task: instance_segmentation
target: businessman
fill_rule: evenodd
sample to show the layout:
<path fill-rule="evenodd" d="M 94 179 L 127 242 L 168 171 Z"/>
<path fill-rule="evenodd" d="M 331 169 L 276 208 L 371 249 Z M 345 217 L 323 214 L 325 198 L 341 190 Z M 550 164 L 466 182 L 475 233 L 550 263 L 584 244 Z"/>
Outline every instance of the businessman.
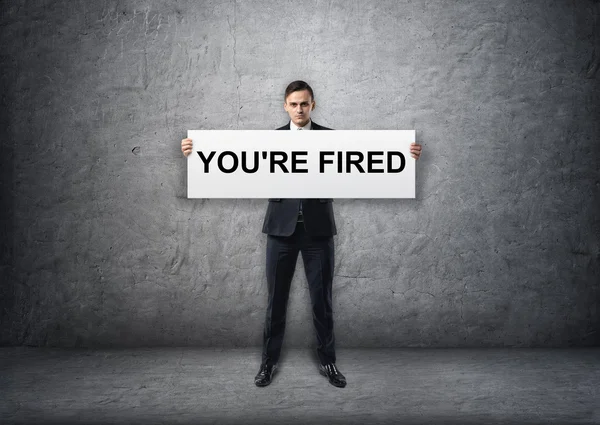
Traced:
<path fill-rule="evenodd" d="M 276 370 L 283 342 L 290 285 L 294 274 L 298 255 L 301 251 L 309 289 L 312 308 L 313 324 L 316 331 L 319 372 L 326 377 L 331 384 L 337 387 L 346 387 L 346 379 L 336 365 L 335 342 L 333 326 L 332 291 L 332 283 L 334 271 L 334 245 L 333 236 L 337 234 L 332 205 L 333 199 L 286 199 L 274 198 L 269 200 L 262 230 L 267 236 L 266 270 L 268 291 L 268 299 L 263 336 L 262 359 L 259 371 L 255 378 L 255 384 L 260 387 L 269 385 Z M 290 122 L 276 130 L 331 130 L 312 121 L 310 115 L 316 105 L 312 88 L 305 81 L 294 81 L 287 86 L 284 95 L 284 108 L 290 118 Z M 192 151 L 192 140 L 183 138 L 181 150 L 187 157 Z M 418 159 L 421 152 L 421 146 L 413 142 L 410 149 L 412 158 Z"/>

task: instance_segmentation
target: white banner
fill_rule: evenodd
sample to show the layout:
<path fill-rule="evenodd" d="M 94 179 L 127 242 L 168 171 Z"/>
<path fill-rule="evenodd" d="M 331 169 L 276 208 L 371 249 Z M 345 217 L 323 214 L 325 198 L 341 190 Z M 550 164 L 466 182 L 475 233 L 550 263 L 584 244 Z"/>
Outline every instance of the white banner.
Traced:
<path fill-rule="evenodd" d="M 193 151 L 188 157 L 188 198 L 415 198 L 415 161 L 410 155 L 410 144 L 415 142 L 415 130 L 344 130 L 296 131 L 274 130 L 188 130 L 188 136 L 193 142 Z"/>

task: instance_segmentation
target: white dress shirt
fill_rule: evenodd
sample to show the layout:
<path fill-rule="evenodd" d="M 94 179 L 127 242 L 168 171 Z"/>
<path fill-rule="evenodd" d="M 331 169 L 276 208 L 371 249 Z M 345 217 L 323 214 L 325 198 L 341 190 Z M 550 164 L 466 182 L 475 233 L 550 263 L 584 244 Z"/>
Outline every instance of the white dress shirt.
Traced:
<path fill-rule="evenodd" d="M 312 121 L 309 119 L 308 123 L 304 126 L 300 127 L 296 125 L 290 119 L 290 130 L 311 130 L 312 128 Z M 299 222 L 303 222 L 302 203 L 302 201 L 300 201 L 299 210 L 299 215 L 298 220 Z"/>

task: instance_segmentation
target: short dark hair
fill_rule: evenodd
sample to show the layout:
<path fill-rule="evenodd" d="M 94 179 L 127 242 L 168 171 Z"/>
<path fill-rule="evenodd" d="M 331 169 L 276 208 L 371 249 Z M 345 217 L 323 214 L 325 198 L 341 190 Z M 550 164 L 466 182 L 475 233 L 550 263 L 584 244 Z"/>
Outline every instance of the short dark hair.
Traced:
<path fill-rule="evenodd" d="M 286 100 L 289 95 L 293 92 L 297 91 L 308 90 L 309 93 L 311 97 L 311 100 L 314 100 L 314 96 L 313 91 L 309 84 L 305 82 L 300 80 L 296 80 L 296 81 L 291 82 L 287 87 L 285 91 L 284 100 Z"/>

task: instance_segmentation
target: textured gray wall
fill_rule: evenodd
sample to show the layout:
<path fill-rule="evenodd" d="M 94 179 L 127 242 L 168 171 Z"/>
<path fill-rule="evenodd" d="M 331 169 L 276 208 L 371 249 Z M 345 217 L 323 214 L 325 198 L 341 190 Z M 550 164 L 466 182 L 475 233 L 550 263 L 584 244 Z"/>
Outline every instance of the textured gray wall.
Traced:
<path fill-rule="evenodd" d="M 266 300 L 265 259 L 266 236 L 260 233 L 266 200 L 186 200 L 185 162 L 178 145 L 188 129 L 272 129 L 288 121 L 281 104 L 285 84 L 297 78 L 308 80 L 316 92 L 315 121 L 337 129 L 415 129 L 425 152 L 417 166 L 417 200 L 335 200 L 337 224 L 334 305 L 337 346 L 555 346 L 599 344 L 600 210 L 599 123 L 600 4 L 595 1 L 389 1 L 223 2 L 201 1 L 19 1 L 2 1 L 0 24 L 2 111 L 2 323 L 0 343 L 61 346 L 208 345 L 237 346 L 260 345 Z M 290 300 L 285 346 L 315 345 L 306 280 L 300 259 Z"/>

